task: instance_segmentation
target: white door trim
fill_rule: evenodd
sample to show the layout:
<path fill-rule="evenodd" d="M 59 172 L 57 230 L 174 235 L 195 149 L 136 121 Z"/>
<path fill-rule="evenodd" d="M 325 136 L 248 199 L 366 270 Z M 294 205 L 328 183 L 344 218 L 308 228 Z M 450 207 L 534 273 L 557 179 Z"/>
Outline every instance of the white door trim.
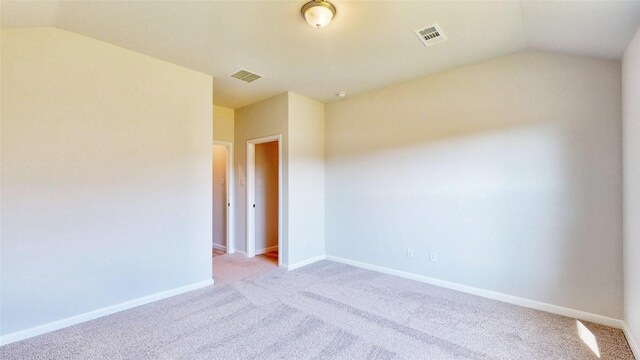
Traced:
<path fill-rule="evenodd" d="M 246 157 L 247 161 L 246 201 L 246 217 L 247 257 L 253 257 L 256 255 L 255 242 L 255 214 L 254 210 L 255 198 L 255 145 L 274 141 L 278 141 L 278 249 L 279 253 L 278 260 L 278 266 L 282 267 L 282 254 L 287 250 L 282 242 L 283 218 L 282 212 L 283 196 L 283 184 L 282 179 L 283 175 L 282 164 L 282 134 L 275 135 L 248 140 L 247 145 Z"/>
<path fill-rule="evenodd" d="M 227 254 L 235 253 L 234 224 L 234 200 L 233 196 L 234 182 L 233 169 L 234 165 L 233 158 L 233 143 L 224 141 L 213 141 L 213 145 L 222 145 L 226 147 L 227 151 L 227 159 L 226 184 L 226 194 L 227 202 L 226 213 L 227 217 L 226 243 L 226 250 Z"/>

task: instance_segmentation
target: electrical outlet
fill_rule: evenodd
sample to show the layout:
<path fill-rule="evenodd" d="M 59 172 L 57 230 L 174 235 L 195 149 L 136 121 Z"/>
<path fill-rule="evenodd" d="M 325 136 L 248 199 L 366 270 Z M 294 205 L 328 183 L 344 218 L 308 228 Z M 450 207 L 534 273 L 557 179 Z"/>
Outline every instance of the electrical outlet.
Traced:
<path fill-rule="evenodd" d="M 434 263 L 438 261 L 438 256 L 437 252 L 429 252 L 429 260 Z"/>
<path fill-rule="evenodd" d="M 407 257 L 411 258 L 414 257 L 414 253 L 413 249 L 408 248 L 407 251 Z"/>

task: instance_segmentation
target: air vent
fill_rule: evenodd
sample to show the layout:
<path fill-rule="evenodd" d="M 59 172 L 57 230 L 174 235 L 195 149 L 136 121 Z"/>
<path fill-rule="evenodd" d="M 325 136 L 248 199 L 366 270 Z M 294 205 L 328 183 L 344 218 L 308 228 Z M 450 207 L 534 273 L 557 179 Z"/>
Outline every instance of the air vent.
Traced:
<path fill-rule="evenodd" d="M 230 76 L 239 80 L 249 83 L 261 78 L 262 76 L 259 75 L 248 71 L 243 69 L 231 75 Z"/>
<path fill-rule="evenodd" d="M 421 41 L 425 46 L 430 46 L 447 40 L 447 38 L 438 24 L 434 24 L 422 29 L 416 30 L 415 33 Z"/>

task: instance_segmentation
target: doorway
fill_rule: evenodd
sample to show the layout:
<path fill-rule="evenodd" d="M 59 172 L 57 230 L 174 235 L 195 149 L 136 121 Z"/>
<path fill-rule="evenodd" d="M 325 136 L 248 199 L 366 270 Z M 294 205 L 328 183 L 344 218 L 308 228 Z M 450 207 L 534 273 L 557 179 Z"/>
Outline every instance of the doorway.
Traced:
<path fill-rule="evenodd" d="M 259 254 L 281 267 L 282 261 L 281 254 L 283 250 L 282 243 L 282 164 L 281 135 L 276 135 L 247 141 L 247 230 L 247 257 L 253 257 Z"/>
<path fill-rule="evenodd" d="M 233 205 L 232 201 L 233 187 L 233 147 L 231 142 L 214 141 L 212 148 L 213 155 L 212 198 L 213 209 L 212 230 L 212 252 L 214 256 L 229 254 L 234 252 L 233 226 Z"/>

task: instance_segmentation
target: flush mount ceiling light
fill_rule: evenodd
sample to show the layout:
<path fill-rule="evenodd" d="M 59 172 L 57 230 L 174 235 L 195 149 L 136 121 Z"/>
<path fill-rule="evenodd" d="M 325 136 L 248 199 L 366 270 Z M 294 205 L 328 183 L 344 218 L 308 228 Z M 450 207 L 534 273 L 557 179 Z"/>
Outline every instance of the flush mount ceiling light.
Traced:
<path fill-rule="evenodd" d="M 312 0 L 307 3 L 302 7 L 301 12 L 309 24 L 314 27 L 319 28 L 323 27 L 329 24 L 335 15 L 336 11 L 335 7 L 330 3 L 326 1 L 320 0 Z"/>

